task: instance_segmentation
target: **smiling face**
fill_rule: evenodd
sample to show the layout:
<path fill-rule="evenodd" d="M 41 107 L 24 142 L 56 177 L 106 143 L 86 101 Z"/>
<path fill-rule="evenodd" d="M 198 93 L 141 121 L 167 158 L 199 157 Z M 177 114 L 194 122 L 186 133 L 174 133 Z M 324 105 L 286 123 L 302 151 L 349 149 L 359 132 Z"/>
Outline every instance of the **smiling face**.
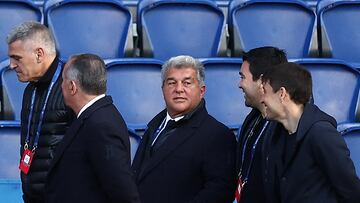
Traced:
<path fill-rule="evenodd" d="M 168 69 L 162 89 L 168 113 L 173 118 L 183 115 L 193 110 L 201 101 L 204 95 L 205 91 L 205 86 L 200 87 L 199 82 L 197 79 L 197 75 L 196 70 L 191 67 L 183 67 L 179 68 L 172 68 Z"/>
<path fill-rule="evenodd" d="M 10 58 L 10 68 L 15 70 L 19 81 L 24 82 L 36 81 L 42 76 L 43 72 L 40 65 L 39 64 L 39 59 L 37 53 L 37 49 L 33 47 L 31 42 L 29 41 L 16 40 L 8 46 L 8 54 Z"/>
<path fill-rule="evenodd" d="M 281 89 L 276 92 L 275 93 L 269 82 L 265 82 L 267 83 L 263 84 L 264 93 L 262 98 L 262 102 L 265 106 L 266 110 L 266 118 L 270 120 L 275 120 L 280 121 L 280 118 L 283 117 L 284 111 L 283 105 L 282 104 L 283 102 L 281 96 L 283 89 Z"/>
<path fill-rule="evenodd" d="M 263 94 L 262 89 L 262 84 L 261 79 L 255 80 L 254 82 L 253 77 L 253 76 L 250 71 L 249 63 L 246 61 L 244 61 L 241 67 L 240 72 L 240 77 L 239 88 L 241 88 L 242 89 L 244 93 L 245 103 L 246 106 L 260 109 L 261 102 L 260 102 L 262 94 Z"/>

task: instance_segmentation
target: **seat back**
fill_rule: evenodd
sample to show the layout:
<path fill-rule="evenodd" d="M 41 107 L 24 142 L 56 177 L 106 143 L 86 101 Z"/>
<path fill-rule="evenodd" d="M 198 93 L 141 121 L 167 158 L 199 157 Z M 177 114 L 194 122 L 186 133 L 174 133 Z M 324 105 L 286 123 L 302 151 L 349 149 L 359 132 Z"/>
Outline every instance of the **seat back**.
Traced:
<path fill-rule="evenodd" d="M 122 115 L 125 121 L 130 129 L 143 131 L 146 127 L 147 123 L 158 113 L 165 108 L 161 87 L 161 68 L 162 62 L 154 59 L 143 59 L 137 58 L 129 59 L 115 59 L 106 61 L 107 69 L 107 89 L 108 87 L 107 93 L 112 96 L 115 105 Z"/>
<path fill-rule="evenodd" d="M 162 60 L 166 60 L 173 56 L 180 55 L 190 55 L 194 57 L 212 57 L 225 54 L 226 48 L 225 17 L 220 8 L 218 8 L 215 2 L 211 0 L 180 0 L 176 1 L 170 0 L 144 0 L 139 3 L 138 10 L 138 18 L 137 22 L 138 28 L 140 47 L 140 55 L 147 57 L 153 57 Z"/>
<path fill-rule="evenodd" d="M 348 147 L 350 151 L 350 156 L 352 160 L 354 163 L 357 175 L 360 177 L 360 127 L 354 127 L 356 128 L 351 128 L 347 130 L 342 132 L 342 134 Z"/>
<path fill-rule="evenodd" d="M 1 0 L 0 3 L 0 62 L 8 58 L 8 46 L 6 42 L 6 38 L 12 28 L 26 21 L 35 21 L 42 22 L 43 17 L 41 12 L 39 8 L 30 0 Z"/>
<path fill-rule="evenodd" d="M 316 17 L 315 13 L 305 2 L 296 0 L 233 0 L 229 5 L 229 14 L 228 19 L 230 39 L 230 46 L 233 56 L 241 56 L 243 51 L 248 51 L 254 48 L 264 46 L 274 46 L 286 50 L 288 58 L 300 58 L 318 55 L 318 48 L 316 30 Z"/>
<path fill-rule="evenodd" d="M 0 156 L 2 157 L 0 160 L 0 179 L 19 179 L 20 172 L 18 168 L 20 159 L 20 122 L 12 121 L 0 121 Z"/>
<path fill-rule="evenodd" d="M 20 159 L 20 123 L 15 121 L 6 121 L 2 120 L 0 123 L 0 156 L 2 157 L 0 160 L 0 194 L 2 202 L 22 202 L 22 192 L 20 178 L 20 172 L 18 168 L 19 163 Z"/>
<path fill-rule="evenodd" d="M 338 0 L 324 0 L 319 2 L 317 9 L 317 12 L 320 20 L 321 30 L 321 52 L 324 57 L 331 57 L 341 59 L 353 63 L 358 67 L 360 67 L 360 26 L 359 28 L 360 20 L 360 1 Z"/>
<path fill-rule="evenodd" d="M 133 160 L 137 151 L 137 149 L 139 145 L 141 140 L 141 136 L 136 132 L 130 129 L 128 130 L 129 134 L 130 146 L 131 164 Z"/>
<path fill-rule="evenodd" d="M 72 54 L 87 53 L 97 54 L 103 58 L 114 58 L 123 57 L 126 55 L 131 55 L 133 51 L 132 26 L 132 21 L 130 12 L 120 1 L 114 0 L 50 0 L 45 3 L 44 11 L 45 13 L 45 22 L 53 33 L 56 41 L 57 47 L 60 52 L 62 59 L 67 60 Z"/>
<path fill-rule="evenodd" d="M 359 98 L 360 76 L 359 71 L 342 61 L 333 59 L 304 59 L 295 61 L 304 66 L 312 73 L 314 103 L 319 106 L 322 110 L 331 115 L 336 119 L 339 124 L 359 121 L 358 104 Z"/>
<path fill-rule="evenodd" d="M 235 131 L 240 127 L 245 119 L 246 116 L 250 111 L 252 109 L 245 106 L 244 94 L 239 87 L 239 79 L 240 81 L 239 71 L 242 64 L 242 59 L 238 58 L 209 58 L 207 59 L 201 59 L 201 61 L 204 65 L 205 69 L 205 77 L 206 91 L 205 93 L 206 105 L 208 112 L 218 120 L 226 125 Z"/>
<path fill-rule="evenodd" d="M 17 80 L 16 71 L 9 69 L 9 60 L 0 63 L 1 90 L 2 103 L 1 106 L 1 118 L 7 120 L 20 120 L 21 114 L 22 103 L 23 93 L 27 83 L 23 83 Z"/>

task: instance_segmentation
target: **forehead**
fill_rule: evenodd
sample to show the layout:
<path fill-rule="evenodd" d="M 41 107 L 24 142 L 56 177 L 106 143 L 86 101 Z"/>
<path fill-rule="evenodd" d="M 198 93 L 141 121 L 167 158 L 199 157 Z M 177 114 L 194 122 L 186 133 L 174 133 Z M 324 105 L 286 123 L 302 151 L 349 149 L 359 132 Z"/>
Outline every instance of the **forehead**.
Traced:
<path fill-rule="evenodd" d="M 193 78 L 196 76 L 196 70 L 192 67 L 189 66 L 185 67 L 177 68 L 173 67 L 169 68 L 166 74 L 166 79 L 177 79 L 190 78 L 188 77 Z"/>
<path fill-rule="evenodd" d="M 10 44 L 9 45 L 9 50 L 10 54 L 12 52 L 18 52 L 22 51 L 31 50 L 32 44 L 29 40 L 17 40 L 15 41 Z"/>
<path fill-rule="evenodd" d="M 246 61 L 245 60 L 242 64 L 240 69 L 241 73 L 249 75 L 251 75 L 251 73 L 249 69 L 250 64 Z"/>

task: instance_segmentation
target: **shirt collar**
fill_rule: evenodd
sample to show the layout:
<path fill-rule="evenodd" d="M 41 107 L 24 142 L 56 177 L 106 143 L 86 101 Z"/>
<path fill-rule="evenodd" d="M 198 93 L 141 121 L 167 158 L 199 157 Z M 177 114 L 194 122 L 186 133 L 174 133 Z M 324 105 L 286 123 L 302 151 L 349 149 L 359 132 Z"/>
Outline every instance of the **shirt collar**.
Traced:
<path fill-rule="evenodd" d="M 78 119 L 83 111 L 84 112 L 88 107 L 89 107 L 97 101 L 106 96 L 104 95 L 106 94 L 102 94 L 97 96 L 91 100 L 85 105 L 82 107 L 77 116 Z"/>

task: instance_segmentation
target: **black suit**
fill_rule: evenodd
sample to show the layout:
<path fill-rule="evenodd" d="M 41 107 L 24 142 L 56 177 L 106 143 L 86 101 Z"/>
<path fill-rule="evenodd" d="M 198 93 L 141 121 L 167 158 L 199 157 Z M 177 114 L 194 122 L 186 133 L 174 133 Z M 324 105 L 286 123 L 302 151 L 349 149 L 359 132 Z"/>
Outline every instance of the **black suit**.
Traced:
<path fill-rule="evenodd" d="M 144 203 L 177 203 L 192 202 L 221 203 L 232 202 L 234 198 L 235 180 L 235 159 L 234 161 L 236 143 L 235 137 L 227 127 L 214 119 L 206 111 L 204 101 L 202 101 L 200 105 L 192 112 L 186 115 L 178 124 L 171 134 L 155 153 L 150 155 L 152 137 L 157 129 L 166 116 L 166 110 L 161 112 L 148 124 L 148 128 L 139 147 L 133 163 L 133 168 L 136 174 L 136 179 L 139 190 L 141 201 Z"/>
<path fill-rule="evenodd" d="M 72 202 L 100 203 L 111 202 L 139 202 L 139 198 L 135 183 L 132 178 L 130 168 L 130 152 L 129 139 L 126 126 L 120 114 L 112 103 L 112 99 L 109 95 L 97 101 L 85 110 L 72 124 L 58 148 L 56 154 L 49 171 L 48 181 L 46 187 L 46 198 L 47 202 L 59 202 L 63 203 Z"/>

